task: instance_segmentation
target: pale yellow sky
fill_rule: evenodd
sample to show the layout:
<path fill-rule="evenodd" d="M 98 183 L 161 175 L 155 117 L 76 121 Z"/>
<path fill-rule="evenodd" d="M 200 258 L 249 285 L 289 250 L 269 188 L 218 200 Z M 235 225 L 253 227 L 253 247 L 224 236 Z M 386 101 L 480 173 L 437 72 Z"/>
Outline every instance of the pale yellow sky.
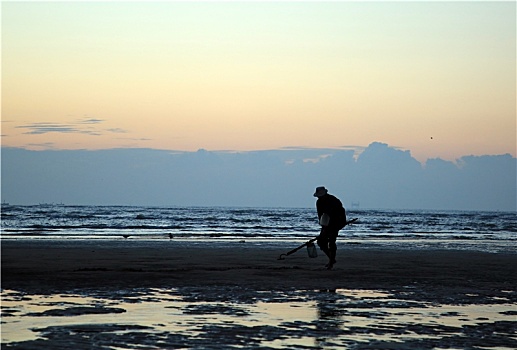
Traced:
<path fill-rule="evenodd" d="M 313 147 L 366 146 L 375 140 L 406 149 L 421 161 L 436 157 L 452 160 L 464 155 L 516 153 L 516 2 L 245 2 L 241 3 L 221 2 L 2 2 L 2 145 L 35 149 L 95 149 L 119 147 L 139 147 L 181 150 L 256 150 L 295 146 Z"/>

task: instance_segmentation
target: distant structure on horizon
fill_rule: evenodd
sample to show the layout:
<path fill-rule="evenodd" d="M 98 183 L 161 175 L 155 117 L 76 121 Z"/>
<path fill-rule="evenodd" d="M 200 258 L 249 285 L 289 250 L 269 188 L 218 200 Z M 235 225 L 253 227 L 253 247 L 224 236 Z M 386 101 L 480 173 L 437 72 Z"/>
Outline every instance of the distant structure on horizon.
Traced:
<path fill-rule="evenodd" d="M 360 202 L 358 201 L 354 202 L 354 200 L 351 204 L 351 207 L 354 208 L 359 208 L 360 206 Z"/>

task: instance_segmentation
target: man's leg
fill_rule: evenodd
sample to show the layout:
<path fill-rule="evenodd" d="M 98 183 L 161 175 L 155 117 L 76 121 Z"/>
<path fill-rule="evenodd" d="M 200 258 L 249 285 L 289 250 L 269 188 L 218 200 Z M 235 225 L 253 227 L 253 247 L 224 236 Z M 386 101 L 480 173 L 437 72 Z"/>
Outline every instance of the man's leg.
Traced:
<path fill-rule="evenodd" d="M 321 250 L 330 258 L 330 253 L 329 246 L 328 237 L 324 229 L 322 228 L 320 232 L 320 234 L 317 239 L 317 243 Z"/>
<path fill-rule="evenodd" d="M 329 253 L 328 255 L 329 259 L 329 263 L 327 267 L 329 269 L 331 269 L 336 262 L 336 258 L 337 248 L 335 241 L 335 238 L 334 240 L 330 239 L 329 246 Z"/>
<path fill-rule="evenodd" d="M 327 255 L 329 258 L 329 262 L 327 266 L 328 269 L 332 269 L 333 266 L 336 262 L 337 247 L 336 242 L 338 231 L 330 231 L 332 232 L 328 232 L 328 246 L 329 252 Z"/>

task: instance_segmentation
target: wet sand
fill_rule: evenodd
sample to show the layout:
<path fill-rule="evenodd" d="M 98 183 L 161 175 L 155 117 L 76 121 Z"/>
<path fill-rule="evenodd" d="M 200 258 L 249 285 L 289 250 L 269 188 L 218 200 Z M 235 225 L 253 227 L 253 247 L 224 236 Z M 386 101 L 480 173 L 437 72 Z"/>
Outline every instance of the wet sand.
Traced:
<path fill-rule="evenodd" d="M 278 256 L 294 247 L 283 249 L 259 246 L 246 243 L 231 243 L 227 246 L 203 244 L 191 246 L 169 242 L 151 245 L 133 241 L 86 243 L 81 241 L 58 244 L 44 240 L 38 241 L 2 241 L 2 289 L 55 292 L 85 288 L 117 289 L 146 287 L 165 288 L 192 286 L 240 286 L 264 290 L 286 289 L 345 288 L 389 289 L 418 284 L 440 289 L 489 291 L 514 289 L 517 275 L 517 254 L 498 254 L 468 251 L 446 250 L 403 250 L 363 248 L 358 245 L 343 245 L 339 247 L 337 258 L 338 262 L 331 271 L 324 270 L 327 259 L 320 251 L 317 258 L 311 259 L 303 249 L 281 260 L 277 260 Z"/>
<path fill-rule="evenodd" d="M 279 255 L 295 247 L 277 248 L 237 242 L 225 245 L 179 243 L 174 241 L 146 243 L 131 240 L 90 242 L 17 241 L 2 241 L 2 348 L 25 349 L 124 349 L 143 348 L 220 349 L 237 348 L 276 349 L 280 348 L 429 349 L 442 348 L 517 349 L 517 293 L 515 289 L 517 254 L 486 253 L 470 251 L 385 249 L 342 244 L 338 251 L 338 262 L 330 272 L 324 269 L 326 260 L 320 251 L 318 258 L 310 259 L 304 249 L 279 261 Z"/>

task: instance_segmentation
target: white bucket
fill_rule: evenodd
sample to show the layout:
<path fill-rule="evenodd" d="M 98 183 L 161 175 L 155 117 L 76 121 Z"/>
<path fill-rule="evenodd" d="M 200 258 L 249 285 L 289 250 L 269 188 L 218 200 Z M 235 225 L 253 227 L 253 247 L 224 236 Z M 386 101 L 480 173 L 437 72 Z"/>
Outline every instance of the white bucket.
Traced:
<path fill-rule="evenodd" d="M 314 243 L 309 243 L 307 246 L 307 251 L 310 258 L 317 258 L 317 249 Z"/>
<path fill-rule="evenodd" d="M 320 220 L 319 222 L 321 226 L 328 226 L 330 222 L 330 216 L 328 214 L 324 213 L 320 218 Z"/>

